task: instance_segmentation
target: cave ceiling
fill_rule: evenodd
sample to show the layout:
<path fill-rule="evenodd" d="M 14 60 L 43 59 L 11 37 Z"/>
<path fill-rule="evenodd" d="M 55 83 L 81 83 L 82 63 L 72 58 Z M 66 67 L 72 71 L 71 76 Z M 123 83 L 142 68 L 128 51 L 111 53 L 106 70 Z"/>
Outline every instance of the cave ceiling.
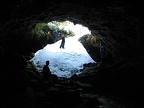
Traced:
<path fill-rule="evenodd" d="M 16 41 L 16 42 L 20 39 L 21 41 L 21 38 L 17 38 L 17 36 L 21 35 L 26 33 L 28 29 L 32 27 L 32 25 L 40 22 L 44 22 L 46 23 L 54 20 L 57 21 L 63 21 L 68 20 L 74 23 L 75 24 L 80 24 L 84 26 L 88 27 L 91 32 L 101 39 L 102 39 L 105 44 L 107 52 L 111 55 L 116 59 L 129 59 L 137 57 L 142 55 L 143 43 L 139 29 L 140 24 L 141 20 L 139 16 L 139 12 L 135 12 L 133 8 L 132 9 L 133 4 L 129 4 L 128 2 L 123 2 L 115 1 L 115 2 L 112 0 L 108 2 L 100 1 L 95 4 L 91 3 L 91 1 L 87 2 L 87 1 L 82 3 L 82 2 L 79 3 L 75 1 L 68 1 L 70 2 L 62 1 L 64 2 L 60 1 L 59 2 L 55 1 L 45 1 L 33 0 L 27 1 L 19 0 L 21 1 L 14 2 L 10 2 L 11 6 L 5 4 L 5 5 L 1 8 L 7 12 L 2 12 L 2 18 L 1 25 L 3 26 L 1 30 L 2 32 L 2 37 L 6 36 L 15 35 L 14 37 L 7 40 L 3 39 L 5 40 L 1 42 L 7 41 L 7 45 L 8 44 L 12 41 Z M 91 53 L 96 49 L 93 49 L 88 52 L 93 56 L 95 56 Z M 85 46 L 88 51 L 88 46 Z M 38 51 L 39 47 L 35 49 Z M 18 45 L 22 47 L 23 45 Z M 22 43 L 18 42 L 18 44 Z M 16 47 L 16 45 L 13 46 Z"/>

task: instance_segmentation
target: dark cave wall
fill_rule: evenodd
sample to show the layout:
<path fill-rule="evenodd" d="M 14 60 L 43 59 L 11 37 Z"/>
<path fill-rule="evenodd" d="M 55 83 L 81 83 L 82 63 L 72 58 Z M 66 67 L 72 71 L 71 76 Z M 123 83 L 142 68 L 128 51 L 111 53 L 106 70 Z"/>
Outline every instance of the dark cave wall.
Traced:
<path fill-rule="evenodd" d="M 107 54 L 112 55 L 107 57 L 110 59 L 104 58 L 102 65 L 97 73 L 94 71 L 96 74 L 91 76 L 87 76 L 81 77 L 81 75 L 79 79 L 92 83 L 93 82 L 101 88 L 106 87 L 112 87 L 112 90 L 117 84 L 118 89 L 125 87 L 131 89 L 135 88 L 134 91 L 141 90 L 141 94 L 143 89 L 140 88 L 143 86 L 143 62 L 144 58 L 143 53 L 144 48 L 143 39 L 143 21 L 139 12 L 139 7 L 137 11 L 130 12 L 134 10 L 131 6 L 124 2 L 122 4 L 109 2 L 105 4 L 101 2 L 95 5 L 90 3 L 86 5 L 86 3 L 82 4 L 83 3 L 77 4 L 71 4 L 67 3 L 57 4 L 53 2 L 40 2 L 33 0 L 31 2 L 21 3 L 13 8 L 13 12 L 10 8 L 5 7 L 6 13 L 2 13 L 3 16 L 1 22 L 2 27 L 0 31 L 1 31 L 0 43 L 1 49 L 1 60 L 2 58 L 1 64 L 3 64 L 3 61 L 7 60 L 4 65 L 9 65 L 8 64 L 7 61 L 15 61 L 10 64 L 17 65 L 16 69 L 20 64 L 16 63 L 21 61 L 17 60 L 18 56 L 12 56 L 18 54 L 22 55 L 26 53 L 26 54 L 40 49 L 43 43 L 38 44 L 33 39 L 27 40 L 29 36 L 29 30 L 31 30 L 31 26 L 36 22 L 48 22 L 54 20 L 61 21 L 66 20 L 70 20 L 76 24 L 78 23 L 83 25 L 87 27 L 102 40 L 105 44 Z M 97 60 L 95 56 L 95 50 L 99 49 L 94 46 L 85 46 L 91 56 Z M 109 61 L 114 58 L 114 63 L 110 64 Z M 4 69 L 7 66 L 3 66 Z M 13 68 L 13 66 L 10 67 Z M 100 86 L 103 85 L 103 87 Z"/>
<path fill-rule="evenodd" d="M 88 5 L 84 8 L 85 3 L 80 5 L 78 4 L 71 4 L 65 3 L 61 5 L 60 4 L 56 4 L 53 2 L 42 2 L 38 4 L 37 0 L 32 2 L 19 3 L 19 4 L 9 16 L 10 20 L 10 21 L 6 22 L 7 24 L 8 25 L 4 26 L 2 30 L 5 38 L 7 34 L 8 40 L 4 40 L 8 44 L 15 40 L 15 44 L 11 44 L 15 50 L 19 50 L 19 52 L 23 51 L 20 49 L 25 49 L 32 47 L 29 51 L 35 51 L 41 48 L 42 44 L 42 42 L 38 44 L 37 45 L 38 41 L 31 41 L 34 39 L 24 41 L 25 39 L 29 37 L 29 33 L 32 28 L 30 28 L 31 25 L 37 22 L 46 22 L 46 23 L 53 20 L 63 21 L 64 20 L 69 20 L 75 23 L 79 23 L 87 27 L 95 34 L 102 39 L 105 43 L 106 50 L 115 60 L 120 59 L 126 59 L 130 60 L 137 57 L 142 55 L 143 49 L 143 43 L 141 35 L 139 31 L 139 25 L 141 24 L 141 20 L 138 18 L 134 16 L 128 15 L 130 14 L 128 10 L 130 8 L 124 8 L 128 6 L 127 4 L 121 4 L 114 2 L 115 5 L 110 4 L 111 2 L 103 4 L 99 1 L 99 7 L 97 3 L 97 7 L 93 8 L 93 5 Z M 87 49 L 88 45 L 84 47 L 89 51 L 89 53 L 94 59 L 93 54 L 94 50 Z M 92 47 L 96 47 L 94 46 L 89 46 Z M 34 8 L 37 7 L 37 9 Z M 26 48 L 24 47 L 27 46 Z M 31 49 L 34 48 L 36 49 Z"/>

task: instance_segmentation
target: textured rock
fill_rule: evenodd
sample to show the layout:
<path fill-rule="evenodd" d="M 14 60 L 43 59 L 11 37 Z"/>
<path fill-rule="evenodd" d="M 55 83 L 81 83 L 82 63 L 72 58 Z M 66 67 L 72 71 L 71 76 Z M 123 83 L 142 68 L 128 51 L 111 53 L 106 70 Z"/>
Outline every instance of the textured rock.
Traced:
<path fill-rule="evenodd" d="M 135 106 L 140 105 L 138 99 L 141 95 L 142 98 L 144 95 L 143 91 L 144 81 L 143 76 L 144 53 L 143 26 L 144 26 L 142 17 L 141 16 L 141 9 L 142 11 L 141 3 L 135 2 L 116 2 L 112 1 L 106 2 L 103 1 L 95 3 L 91 3 L 90 1 L 84 2 L 73 1 L 65 2 L 60 1 L 58 2 L 54 2 L 34 0 L 25 1 L 21 0 L 7 4 L 7 0 L 0 5 L 2 5 L 0 10 L 1 14 L 0 31 L 0 57 L 1 69 L 4 70 L 1 74 L 1 78 L 2 82 L 8 82 L 5 84 L 9 84 L 8 78 L 11 82 L 11 85 L 19 80 L 22 82 L 17 84 L 17 88 L 21 87 L 25 83 L 21 80 L 26 78 L 20 74 L 24 67 L 23 60 L 19 60 L 19 56 L 26 55 L 42 48 L 43 41 L 38 41 L 43 39 L 38 40 L 31 36 L 30 32 L 33 28 L 35 24 L 39 22 L 43 22 L 47 23 L 53 20 L 61 21 L 68 20 L 74 22 L 75 24 L 79 23 L 87 27 L 91 30 L 92 34 L 96 35 L 99 39 L 103 41 L 106 49 L 106 54 L 102 61 L 95 67 L 87 67 L 83 70 L 82 74 L 77 77 L 78 80 L 87 83 L 92 83 L 95 87 L 92 89 L 110 94 L 122 95 L 132 97 L 132 101 L 136 102 Z M 99 56 L 99 44 L 88 44 L 85 40 L 86 37 L 84 37 L 80 40 L 88 52 L 94 60 L 98 60 Z M 46 102 L 45 105 L 52 107 L 51 104 Z M 6 67 L 10 64 L 11 64 L 9 68 Z M 14 71 L 14 74 L 10 73 Z M 8 70 L 11 68 L 11 71 Z M 89 105 L 89 102 L 86 104 Z M 92 102 L 93 105 L 93 99 Z"/>

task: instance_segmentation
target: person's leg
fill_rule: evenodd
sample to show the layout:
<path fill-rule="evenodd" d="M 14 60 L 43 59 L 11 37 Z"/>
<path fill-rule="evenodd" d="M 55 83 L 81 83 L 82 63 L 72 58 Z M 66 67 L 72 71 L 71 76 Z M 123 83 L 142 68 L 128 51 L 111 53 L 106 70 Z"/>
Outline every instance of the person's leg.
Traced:
<path fill-rule="evenodd" d="M 65 45 L 65 41 L 63 44 L 63 49 Z"/>
<path fill-rule="evenodd" d="M 60 49 L 62 47 L 62 43 L 61 42 Z"/>
<path fill-rule="evenodd" d="M 64 48 L 64 43 L 62 43 L 62 48 Z"/>

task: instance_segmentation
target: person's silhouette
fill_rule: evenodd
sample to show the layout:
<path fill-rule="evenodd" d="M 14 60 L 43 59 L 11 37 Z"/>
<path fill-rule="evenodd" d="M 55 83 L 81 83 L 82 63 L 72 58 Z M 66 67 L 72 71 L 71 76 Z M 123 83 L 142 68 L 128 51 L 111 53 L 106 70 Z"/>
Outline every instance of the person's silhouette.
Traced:
<path fill-rule="evenodd" d="M 54 39 L 54 44 L 58 39 L 57 40 L 58 37 L 58 32 L 59 31 L 55 30 L 52 32 Z"/>
<path fill-rule="evenodd" d="M 43 68 L 43 78 L 45 81 L 49 80 L 53 82 L 54 85 L 58 79 L 57 75 L 53 74 L 51 74 L 51 72 L 49 68 L 49 60 L 47 60 L 46 63 Z"/>
<path fill-rule="evenodd" d="M 103 56 L 104 58 L 105 50 L 104 43 L 101 41 L 100 46 L 100 58 L 102 62 Z"/>
<path fill-rule="evenodd" d="M 51 76 L 51 72 L 49 68 L 49 61 L 47 59 L 46 63 L 43 68 L 43 76 L 44 80 L 49 80 Z"/>
<path fill-rule="evenodd" d="M 61 43 L 60 48 L 63 48 L 64 50 L 65 41 L 65 37 L 62 33 L 62 39 Z"/>

